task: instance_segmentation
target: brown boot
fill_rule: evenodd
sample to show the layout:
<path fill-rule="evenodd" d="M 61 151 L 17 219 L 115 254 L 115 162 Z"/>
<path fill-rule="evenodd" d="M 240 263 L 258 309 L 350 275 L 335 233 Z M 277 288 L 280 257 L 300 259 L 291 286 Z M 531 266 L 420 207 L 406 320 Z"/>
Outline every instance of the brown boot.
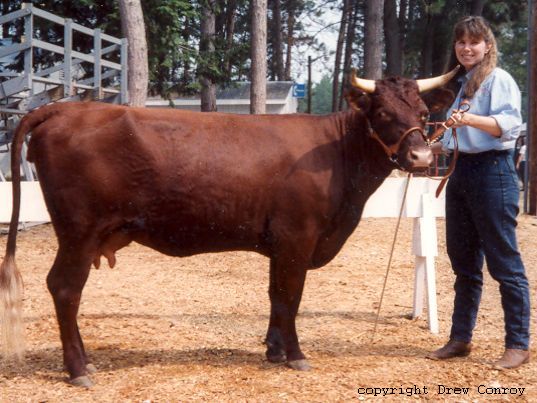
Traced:
<path fill-rule="evenodd" d="M 518 367 L 530 361 L 530 353 L 528 350 L 516 349 L 511 349 L 507 348 L 500 359 L 494 363 L 494 368 L 500 370 L 509 369 L 513 369 Z"/>
<path fill-rule="evenodd" d="M 464 357 L 469 355 L 472 347 L 470 343 L 459 341 L 453 340 L 449 340 L 447 344 L 441 348 L 437 350 L 426 355 L 426 358 L 437 360 L 442 360 L 457 357 Z"/>

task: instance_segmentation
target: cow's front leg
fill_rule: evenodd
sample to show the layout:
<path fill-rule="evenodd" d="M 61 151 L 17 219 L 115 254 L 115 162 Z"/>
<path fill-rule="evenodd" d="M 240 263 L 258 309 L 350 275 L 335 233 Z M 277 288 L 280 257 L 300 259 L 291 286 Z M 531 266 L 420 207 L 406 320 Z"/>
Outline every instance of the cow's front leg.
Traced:
<path fill-rule="evenodd" d="M 276 264 L 274 263 L 274 259 L 271 259 L 270 265 L 269 284 L 269 295 L 271 308 L 269 324 L 265 342 L 267 346 L 266 356 L 269 361 L 275 363 L 286 362 L 287 358 L 286 353 L 286 345 L 283 338 L 281 329 L 282 327 L 282 318 L 284 317 L 286 308 L 280 297 L 278 295 L 278 287 L 276 281 L 277 276 L 276 269 Z"/>
<path fill-rule="evenodd" d="M 60 246 L 53 266 L 47 278 L 47 284 L 54 301 L 63 349 L 64 365 L 70 376 L 70 383 L 77 386 L 90 387 L 94 384 L 87 374 L 95 372 L 95 366 L 89 364 L 78 328 L 77 317 L 82 290 L 88 278 L 92 256 L 81 256 L 80 249 L 66 248 Z"/>
<path fill-rule="evenodd" d="M 289 367 L 299 370 L 309 370 L 310 366 L 300 348 L 296 328 L 295 321 L 301 298 L 306 275 L 306 269 L 302 267 L 293 267 L 289 264 L 292 260 L 286 261 L 272 257 L 270 265 L 270 276 L 269 293 L 271 305 L 270 320 L 266 338 L 267 349 L 266 354 L 268 360 L 272 362 L 286 362 Z"/>

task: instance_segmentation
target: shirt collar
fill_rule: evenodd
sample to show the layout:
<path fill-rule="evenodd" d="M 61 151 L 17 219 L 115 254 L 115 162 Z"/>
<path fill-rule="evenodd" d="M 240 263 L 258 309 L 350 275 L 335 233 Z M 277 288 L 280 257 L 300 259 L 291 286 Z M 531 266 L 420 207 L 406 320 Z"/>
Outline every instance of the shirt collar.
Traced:
<path fill-rule="evenodd" d="M 475 68 L 472 68 L 471 70 L 460 76 L 457 80 L 459 83 L 464 84 L 470 80 L 470 79 L 473 75 L 475 71 Z"/>

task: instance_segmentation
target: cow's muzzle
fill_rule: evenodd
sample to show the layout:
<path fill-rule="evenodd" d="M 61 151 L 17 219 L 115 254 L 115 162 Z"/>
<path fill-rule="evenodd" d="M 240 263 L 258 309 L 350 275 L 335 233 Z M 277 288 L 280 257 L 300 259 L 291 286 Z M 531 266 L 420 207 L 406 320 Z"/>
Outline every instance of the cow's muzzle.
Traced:
<path fill-rule="evenodd" d="M 372 130 L 370 136 L 377 140 L 384 150 L 391 161 L 397 165 L 399 169 L 403 170 L 416 171 L 424 170 L 432 163 L 433 155 L 429 147 L 425 146 L 410 146 L 403 161 L 401 159 L 400 150 L 406 137 L 416 132 L 422 136 L 425 144 L 427 144 L 427 138 L 424 131 L 421 127 L 412 127 L 403 133 L 396 143 L 389 146 L 386 145 L 376 132 Z"/>
<path fill-rule="evenodd" d="M 430 166 L 433 161 L 433 153 L 429 147 L 411 147 L 407 153 L 407 161 L 409 166 L 409 170 L 426 170 Z"/>

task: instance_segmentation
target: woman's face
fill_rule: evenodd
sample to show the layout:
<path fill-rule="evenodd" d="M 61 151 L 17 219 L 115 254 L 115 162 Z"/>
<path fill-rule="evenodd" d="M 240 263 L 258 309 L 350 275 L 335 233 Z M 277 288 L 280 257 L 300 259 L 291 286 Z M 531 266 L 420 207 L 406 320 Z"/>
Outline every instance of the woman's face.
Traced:
<path fill-rule="evenodd" d="M 484 39 L 480 39 L 472 38 L 467 35 L 465 35 L 455 42 L 455 51 L 457 59 L 462 66 L 468 71 L 470 70 L 484 59 L 485 55 L 489 52 L 491 46 L 486 43 Z"/>

